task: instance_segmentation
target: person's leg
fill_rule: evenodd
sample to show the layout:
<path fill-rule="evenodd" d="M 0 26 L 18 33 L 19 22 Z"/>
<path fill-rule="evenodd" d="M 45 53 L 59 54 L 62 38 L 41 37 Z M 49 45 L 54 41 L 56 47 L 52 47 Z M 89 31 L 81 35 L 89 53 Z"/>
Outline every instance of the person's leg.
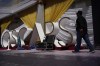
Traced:
<path fill-rule="evenodd" d="M 78 52 L 79 52 L 81 43 L 82 38 L 80 32 L 77 32 L 77 38 L 76 42 L 77 40 L 77 45 L 75 47 L 75 51 Z"/>
<path fill-rule="evenodd" d="M 91 52 L 92 51 L 94 50 L 94 48 L 89 39 L 89 38 L 88 34 L 87 34 L 83 36 L 83 38 L 85 41 L 87 45 Z"/>

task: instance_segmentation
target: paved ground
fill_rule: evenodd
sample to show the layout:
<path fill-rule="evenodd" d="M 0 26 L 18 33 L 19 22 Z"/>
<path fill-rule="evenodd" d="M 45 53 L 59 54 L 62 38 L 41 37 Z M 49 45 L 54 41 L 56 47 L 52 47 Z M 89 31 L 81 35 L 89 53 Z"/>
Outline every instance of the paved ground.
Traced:
<path fill-rule="evenodd" d="M 48 51 L 34 50 L 9 50 L 11 51 L 4 50 L 0 50 L 0 66 L 100 66 L 100 50 L 96 50 L 96 52 L 94 53 L 89 53 L 88 50 L 81 50 L 81 52 L 79 53 L 72 53 L 71 50 L 61 50 L 63 51 L 55 50 Z"/>

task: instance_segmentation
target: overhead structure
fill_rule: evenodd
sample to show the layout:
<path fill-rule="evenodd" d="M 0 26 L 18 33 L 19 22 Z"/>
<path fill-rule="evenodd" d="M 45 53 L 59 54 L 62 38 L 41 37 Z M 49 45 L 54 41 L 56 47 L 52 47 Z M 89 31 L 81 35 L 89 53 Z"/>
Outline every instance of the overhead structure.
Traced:
<path fill-rule="evenodd" d="M 11 5 L 10 3 L 9 6 L 2 7 L 2 6 L 1 4 L 0 11 L 0 19 L 4 19 L 3 18 L 11 15 L 17 13 L 18 15 L 24 23 L 24 25 L 25 23 L 28 27 L 33 28 L 36 21 L 37 6 L 36 3 L 38 3 L 37 0 L 15 0 L 16 2 L 15 6 L 12 1 L 14 0 L 10 0 L 11 3 L 13 4 Z M 56 22 L 61 16 L 70 6 L 73 2 L 75 0 L 43 0 L 43 2 L 45 5 L 45 15 L 44 16 L 45 22 Z M 1 21 L 2 23 L 2 28 L 1 26 L 2 30 L 1 28 L 2 31 L 7 28 L 7 27 L 11 21 L 11 20 L 12 19 L 13 19 L 13 17 L 9 17 L 7 18 L 9 19 L 5 18 L 5 19 Z M 1 3 L 4 3 L 2 2 L 7 3 L 3 1 L 9 1 L 9 0 L 0 0 Z M 4 29 L 3 25 L 7 25 L 6 26 Z M 11 18 L 11 19 L 10 20 L 9 18 Z M 32 6 L 33 5 L 35 6 Z M 6 19 L 6 22 L 5 20 Z"/>

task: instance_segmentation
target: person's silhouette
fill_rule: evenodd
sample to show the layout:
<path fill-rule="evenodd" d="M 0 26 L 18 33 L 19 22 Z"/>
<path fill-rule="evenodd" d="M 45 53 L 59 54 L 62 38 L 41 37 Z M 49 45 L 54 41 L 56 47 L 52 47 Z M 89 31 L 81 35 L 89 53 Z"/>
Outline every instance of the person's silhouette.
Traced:
<path fill-rule="evenodd" d="M 76 13 L 77 17 L 76 21 L 76 25 L 77 39 L 77 45 L 75 46 L 75 50 L 71 52 L 79 52 L 81 44 L 82 37 L 84 39 L 87 45 L 90 50 L 89 52 L 94 52 L 94 48 L 89 39 L 87 29 L 87 23 L 86 19 L 82 16 L 82 11 L 79 11 Z"/>

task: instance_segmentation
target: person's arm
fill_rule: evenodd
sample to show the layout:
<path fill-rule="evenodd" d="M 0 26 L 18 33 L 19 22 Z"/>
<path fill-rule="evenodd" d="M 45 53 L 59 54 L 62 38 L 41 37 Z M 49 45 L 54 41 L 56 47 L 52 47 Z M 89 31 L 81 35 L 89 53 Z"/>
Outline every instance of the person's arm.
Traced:
<path fill-rule="evenodd" d="M 86 28 L 86 21 L 84 17 L 82 17 L 80 18 L 80 22 L 81 30 L 80 28 L 81 31 L 84 30 L 85 26 Z"/>
<path fill-rule="evenodd" d="M 85 17 L 81 18 L 80 24 L 81 28 L 80 31 L 83 36 L 84 32 L 85 34 L 87 30 L 87 23 L 85 18 L 83 18 Z"/>

